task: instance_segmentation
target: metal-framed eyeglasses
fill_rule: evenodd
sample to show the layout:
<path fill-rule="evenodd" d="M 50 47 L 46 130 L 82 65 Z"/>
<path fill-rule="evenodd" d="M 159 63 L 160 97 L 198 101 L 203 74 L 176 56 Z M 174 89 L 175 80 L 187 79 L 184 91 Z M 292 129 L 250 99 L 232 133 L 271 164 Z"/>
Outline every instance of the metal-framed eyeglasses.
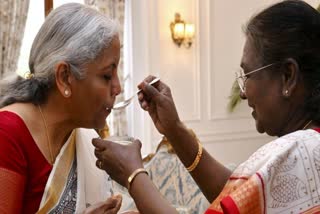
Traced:
<path fill-rule="evenodd" d="M 245 85 L 248 78 L 247 76 L 254 73 L 262 70 L 272 66 L 278 63 L 272 63 L 270 64 L 269 64 L 254 70 L 249 72 L 245 74 L 243 68 L 241 68 L 236 72 L 235 73 L 236 75 L 236 79 L 242 93 L 245 93 Z"/>

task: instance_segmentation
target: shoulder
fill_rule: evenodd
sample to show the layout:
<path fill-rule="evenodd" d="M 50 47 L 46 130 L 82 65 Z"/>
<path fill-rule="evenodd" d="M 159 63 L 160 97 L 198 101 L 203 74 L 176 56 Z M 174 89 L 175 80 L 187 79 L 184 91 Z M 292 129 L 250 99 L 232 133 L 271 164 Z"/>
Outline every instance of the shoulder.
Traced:
<path fill-rule="evenodd" d="M 320 134 L 314 130 L 310 129 L 311 130 L 302 130 L 291 133 L 281 137 L 267 144 L 256 152 L 248 159 L 247 164 L 251 161 L 254 162 L 260 162 L 259 167 L 255 168 L 266 180 L 270 181 L 271 177 L 277 177 L 284 174 L 291 174 L 297 176 L 306 176 L 307 171 L 304 170 L 308 168 L 311 169 L 318 163 L 313 162 L 318 159 L 314 157 L 320 154 Z M 254 161 L 253 157 L 255 157 L 258 161 Z"/>
<path fill-rule="evenodd" d="M 2 138 L 14 140 L 20 139 L 25 137 L 29 137 L 30 134 L 23 120 L 15 113 L 7 111 L 1 111 L 0 114 L 0 132 L 1 130 L 0 136 L 1 140 Z"/>
<path fill-rule="evenodd" d="M 0 167 L 20 173 L 23 173 L 24 166 L 26 161 L 22 143 L 23 141 L 23 136 L 29 134 L 23 122 L 19 116 L 14 113 L 6 111 L 2 111 L 0 114 Z"/>
<path fill-rule="evenodd" d="M 279 151 L 280 152 L 283 148 L 284 150 L 301 148 L 305 145 L 308 145 L 308 149 L 313 148 L 318 146 L 320 142 L 320 133 L 312 129 L 307 129 L 309 130 L 299 130 L 283 136 L 277 139 L 273 142 L 272 143 Z"/>
<path fill-rule="evenodd" d="M 317 186 L 319 169 L 320 145 L 320 134 L 312 129 L 307 130 L 302 130 L 291 133 L 278 139 L 279 144 L 285 144 L 282 147 L 278 146 L 276 150 L 273 151 L 273 155 L 265 165 L 258 171 L 264 181 L 265 185 L 267 204 L 270 209 L 279 212 L 284 210 L 284 207 L 289 207 L 295 204 L 306 203 L 312 204 L 312 192 L 316 191 L 316 189 L 320 190 Z"/>
<path fill-rule="evenodd" d="M 289 150 L 293 150 L 294 149 L 302 144 L 308 143 L 308 146 L 312 145 L 310 144 L 318 145 L 320 141 L 320 135 L 317 131 L 310 129 L 308 130 L 301 130 L 293 132 L 278 138 L 268 143 L 259 149 L 257 152 L 261 153 L 269 153 L 273 156 L 278 155 Z"/>
<path fill-rule="evenodd" d="M 282 160 L 286 160 L 293 155 L 294 157 L 298 154 L 304 154 L 311 150 L 313 150 L 319 146 L 320 138 L 320 134 L 312 129 L 307 130 L 302 130 L 291 133 L 276 139 L 268 143 L 261 147 L 250 156 L 246 161 L 239 165 L 235 172 L 237 173 L 251 175 L 260 169 L 271 165 L 275 162 L 279 163 Z M 284 161 L 281 162 L 284 163 Z"/>

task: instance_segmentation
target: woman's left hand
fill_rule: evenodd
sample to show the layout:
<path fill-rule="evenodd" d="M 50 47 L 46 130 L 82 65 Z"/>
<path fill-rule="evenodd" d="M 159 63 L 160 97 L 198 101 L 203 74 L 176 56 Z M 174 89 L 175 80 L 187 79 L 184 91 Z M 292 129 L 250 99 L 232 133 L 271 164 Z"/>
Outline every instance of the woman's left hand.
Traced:
<path fill-rule="evenodd" d="M 87 208 L 83 211 L 83 214 L 117 214 L 121 206 L 122 201 L 122 197 L 121 195 L 117 195 L 109 198 L 105 201 L 94 204 Z"/>
<path fill-rule="evenodd" d="M 141 153 L 141 143 L 139 140 L 135 140 L 127 145 L 124 145 L 106 140 L 96 138 L 91 141 L 95 147 L 95 156 L 97 157 L 96 166 L 101 169 L 105 170 L 110 176 L 114 180 L 123 186 L 128 187 L 128 178 L 134 170 L 138 169 L 143 167 Z"/>

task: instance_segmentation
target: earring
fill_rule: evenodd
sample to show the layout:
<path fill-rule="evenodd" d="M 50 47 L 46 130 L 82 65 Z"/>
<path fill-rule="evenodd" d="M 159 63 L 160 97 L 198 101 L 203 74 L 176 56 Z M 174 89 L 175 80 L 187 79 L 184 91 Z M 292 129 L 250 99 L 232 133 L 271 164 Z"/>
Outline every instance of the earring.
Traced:
<path fill-rule="evenodd" d="M 71 92 L 67 89 L 66 88 L 64 92 L 65 96 L 69 97 L 70 93 Z"/>
<path fill-rule="evenodd" d="M 288 96 L 289 91 L 287 89 L 285 92 L 285 96 Z"/>

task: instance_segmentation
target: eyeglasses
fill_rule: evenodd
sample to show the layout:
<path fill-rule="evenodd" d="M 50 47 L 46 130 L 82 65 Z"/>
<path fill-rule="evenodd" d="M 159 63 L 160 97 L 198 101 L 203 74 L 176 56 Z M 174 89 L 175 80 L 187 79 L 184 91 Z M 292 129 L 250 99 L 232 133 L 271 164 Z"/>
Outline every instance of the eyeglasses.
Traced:
<path fill-rule="evenodd" d="M 242 93 L 245 93 L 245 87 L 246 81 L 248 78 L 247 76 L 250 74 L 252 74 L 256 72 L 260 71 L 264 69 L 272 66 L 278 63 L 272 63 L 270 64 L 269 64 L 254 70 L 249 72 L 245 74 L 243 68 L 241 68 L 235 73 L 236 75 L 236 79 Z"/>

